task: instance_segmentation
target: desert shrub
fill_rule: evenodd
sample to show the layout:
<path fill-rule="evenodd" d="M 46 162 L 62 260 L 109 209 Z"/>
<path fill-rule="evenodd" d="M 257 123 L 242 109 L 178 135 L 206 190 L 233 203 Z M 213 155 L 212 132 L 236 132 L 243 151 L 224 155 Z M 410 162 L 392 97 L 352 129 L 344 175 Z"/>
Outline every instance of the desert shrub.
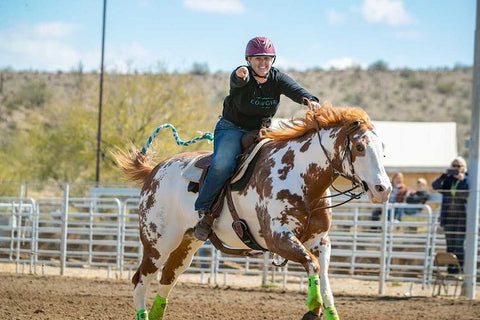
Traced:
<path fill-rule="evenodd" d="M 379 71 L 387 71 L 388 69 L 388 65 L 385 61 L 381 60 L 379 60 L 369 65 L 368 69 L 370 70 Z"/>
<path fill-rule="evenodd" d="M 209 67 L 207 63 L 201 63 L 195 62 L 192 66 L 190 73 L 194 74 L 195 75 L 204 75 L 209 73 Z"/>
<path fill-rule="evenodd" d="M 460 98 L 468 100 L 470 100 L 470 91 L 471 93 L 470 89 L 465 88 L 465 89 L 462 90 L 460 94 Z"/>
<path fill-rule="evenodd" d="M 373 98 L 371 99 L 378 100 L 381 98 L 381 93 L 378 91 L 374 91 L 371 96 Z"/>
<path fill-rule="evenodd" d="M 470 110 L 463 108 L 456 111 L 454 115 L 455 121 L 459 123 L 468 124 L 470 123 L 471 114 Z"/>
<path fill-rule="evenodd" d="M 419 79 L 414 76 L 415 77 L 409 78 L 408 82 L 408 86 L 411 88 L 422 89 L 424 88 L 424 81 L 420 79 Z"/>
<path fill-rule="evenodd" d="M 32 109 L 42 107 L 47 101 L 50 98 L 51 94 L 47 89 L 45 81 L 28 81 L 21 89 L 8 100 L 6 104 L 7 109 L 12 109 L 14 110 L 23 107 L 27 109 Z"/>
<path fill-rule="evenodd" d="M 363 97 L 361 93 L 351 93 L 353 94 L 348 94 L 342 99 L 349 105 L 359 106 L 363 104 Z"/>
<path fill-rule="evenodd" d="M 439 82 L 436 88 L 437 92 L 438 92 L 445 95 L 450 95 L 454 92 L 455 88 L 455 83 L 452 81 L 448 81 L 450 82 Z"/>
<path fill-rule="evenodd" d="M 415 76 L 415 72 L 409 69 L 402 69 L 400 72 L 400 77 L 410 79 L 410 78 L 414 78 Z"/>

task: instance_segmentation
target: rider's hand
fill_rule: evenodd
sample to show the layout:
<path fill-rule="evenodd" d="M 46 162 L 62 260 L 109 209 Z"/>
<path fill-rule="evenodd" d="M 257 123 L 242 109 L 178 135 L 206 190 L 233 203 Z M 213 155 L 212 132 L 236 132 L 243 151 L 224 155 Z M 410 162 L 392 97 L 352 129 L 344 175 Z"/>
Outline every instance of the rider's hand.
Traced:
<path fill-rule="evenodd" d="M 239 78 L 243 79 L 245 81 L 247 77 L 249 74 L 247 67 L 242 66 L 236 70 L 236 76 Z"/>
<path fill-rule="evenodd" d="M 320 103 L 317 102 L 313 100 L 308 101 L 310 102 L 310 108 L 313 110 L 317 110 L 321 108 L 321 107 Z"/>

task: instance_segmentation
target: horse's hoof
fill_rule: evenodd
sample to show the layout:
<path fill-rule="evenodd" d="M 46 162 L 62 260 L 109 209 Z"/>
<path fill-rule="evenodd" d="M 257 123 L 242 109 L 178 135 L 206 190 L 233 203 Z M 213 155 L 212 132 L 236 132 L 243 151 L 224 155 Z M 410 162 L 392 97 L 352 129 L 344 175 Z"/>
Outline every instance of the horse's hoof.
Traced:
<path fill-rule="evenodd" d="M 310 312 L 305 313 L 303 317 L 302 316 L 302 320 L 319 320 L 320 318 L 320 316 L 319 316 L 315 313 L 312 311 L 308 311 Z"/>

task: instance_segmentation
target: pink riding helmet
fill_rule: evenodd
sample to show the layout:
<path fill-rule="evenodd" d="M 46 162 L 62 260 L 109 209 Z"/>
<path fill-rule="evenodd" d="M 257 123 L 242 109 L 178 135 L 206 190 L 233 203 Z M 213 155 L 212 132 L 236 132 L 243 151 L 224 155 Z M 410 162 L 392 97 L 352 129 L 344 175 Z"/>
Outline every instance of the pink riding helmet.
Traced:
<path fill-rule="evenodd" d="M 245 54 L 245 58 L 252 56 L 271 56 L 275 58 L 276 54 L 274 46 L 271 40 L 265 37 L 255 37 L 249 41 L 246 47 Z"/>

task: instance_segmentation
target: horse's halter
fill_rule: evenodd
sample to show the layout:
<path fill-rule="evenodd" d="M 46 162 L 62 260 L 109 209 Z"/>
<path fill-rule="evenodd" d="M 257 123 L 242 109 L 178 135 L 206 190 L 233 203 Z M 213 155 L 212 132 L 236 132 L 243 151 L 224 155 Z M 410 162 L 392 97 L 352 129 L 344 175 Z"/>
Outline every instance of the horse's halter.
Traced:
<path fill-rule="evenodd" d="M 353 130 L 348 130 L 346 134 L 345 148 L 344 153 L 341 159 L 342 165 L 347 158 L 350 168 L 351 176 L 348 175 L 336 169 L 334 165 L 328 152 L 322 143 L 320 132 L 321 130 L 315 115 L 314 120 L 316 127 L 316 133 L 321 147 L 332 169 L 330 177 L 331 184 L 330 184 L 333 189 L 339 193 L 336 194 L 322 197 L 319 199 L 324 199 L 337 197 L 338 196 L 345 195 L 350 198 L 338 204 L 325 207 L 323 208 L 333 208 L 342 205 L 355 199 L 359 199 L 363 195 L 365 191 L 368 191 L 368 187 L 355 173 L 354 167 L 352 161 L 352 155 L 350 147 L 350 135 L 360 126 L 360 122 L 354 123 Z M 343 191 L 337 189 L 334 185 L 334 175 L 338 176 L 338 175 L 352 182 L 352 186 L 350 189 Z M 351 192 L 360 187 L 362 191 L 357 193 Z"/>

